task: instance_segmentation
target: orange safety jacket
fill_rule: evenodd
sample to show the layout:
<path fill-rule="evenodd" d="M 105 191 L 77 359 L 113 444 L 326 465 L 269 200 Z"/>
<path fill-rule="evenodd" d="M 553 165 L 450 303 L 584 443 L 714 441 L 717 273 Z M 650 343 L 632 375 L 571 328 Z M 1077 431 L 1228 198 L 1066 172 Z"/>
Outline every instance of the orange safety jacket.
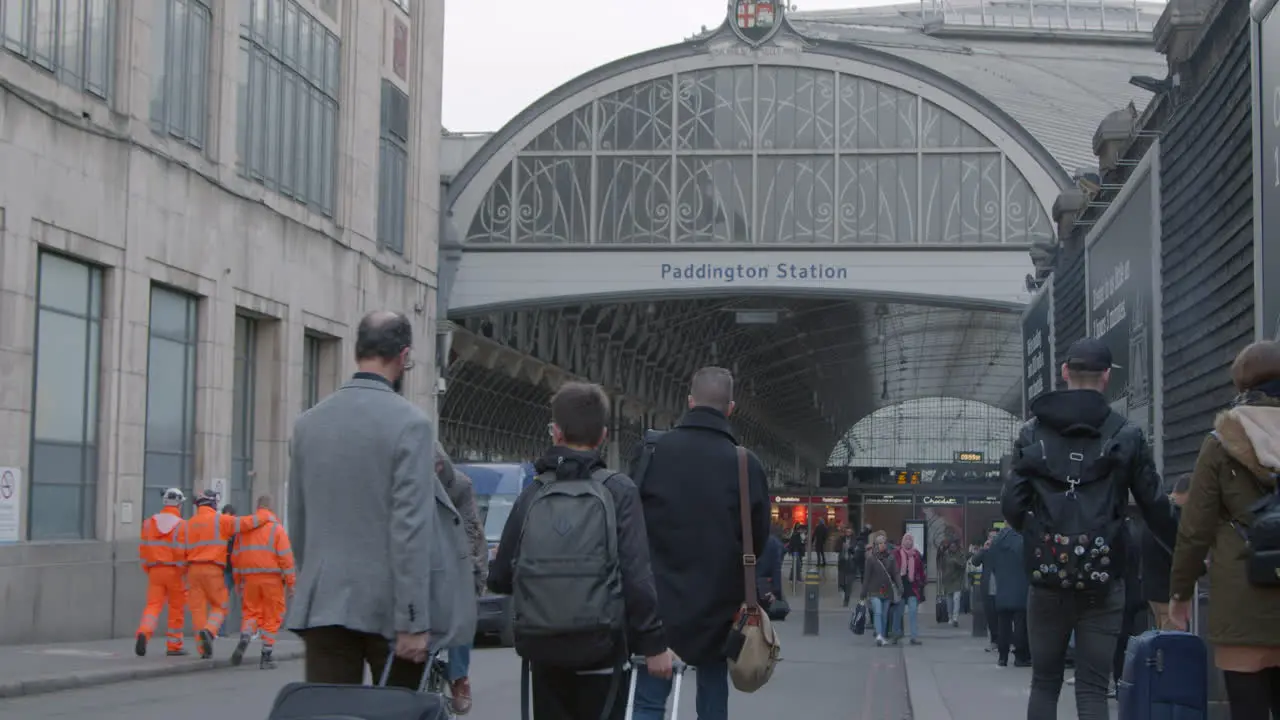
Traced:
<path fill-rule="evenodd" d="M 232 560 L 234 581 L 238 584 L 251 576 L 279 575 L 287 587 L 292 588 L 296 581 L 294 560 L 290 541 L 285 530 L 274 515 L 268 511 L 260 510 L 259 515 L 265 514 L 269 519 L 264 525 L 251 530 L 242 532 L 236 536 L 233 546 Z"/>
<path fill-rule="evenodd" d="M 185 522 L 178 507 L 163 507 L 161 512 L 147 518 L 142 524 L 139 552 L 142 565 L 145 571 L 158 567 L 175 567 L 182 568 L 186 566 L 186 549 L 180 538 Z"/>
<path fill-rule="evenodd" d="M 236 534 L 250 531 L 263 526 L 268 520 L 270 513 L 239 517 L 222 514 L 210 507 L 202 506 L 197 508 L 195 515 L 186 521 L 181 531 L 180 541 L 186 549 L 188 564 L 211 564 L 225 568 L 227 557 L 226 551 L 228 541 Z"/>

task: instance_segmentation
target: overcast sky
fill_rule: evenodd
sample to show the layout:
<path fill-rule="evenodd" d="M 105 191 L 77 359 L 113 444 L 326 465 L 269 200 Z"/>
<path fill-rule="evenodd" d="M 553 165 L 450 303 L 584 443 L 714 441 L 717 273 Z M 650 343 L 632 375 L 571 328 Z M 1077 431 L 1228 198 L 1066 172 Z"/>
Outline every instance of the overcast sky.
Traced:
<path fill-rule="evenodd" d="M 681 41 L 699 31 L 703 25 L 713 27 L 722 22 L 728 9 L 725 0 L 445 0 L 446 8 L 443 126 L 452 131 L 494 131 L 546 92 L 579 74 L 618 58 Z M 792 0 L 799 10 L 818 10 L 891 4 L 889 0 Z"/>

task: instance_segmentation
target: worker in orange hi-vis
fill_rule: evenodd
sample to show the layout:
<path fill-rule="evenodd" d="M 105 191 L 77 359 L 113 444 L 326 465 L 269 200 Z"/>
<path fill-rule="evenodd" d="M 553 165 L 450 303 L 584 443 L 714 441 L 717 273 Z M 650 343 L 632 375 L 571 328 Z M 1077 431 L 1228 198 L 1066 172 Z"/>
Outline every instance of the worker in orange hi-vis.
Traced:
<path fill-rule="evenodd" d="M 255 529 L 240 533 L 234 541 L 232 565 L 237 586 L 241 592 L 243 618 L 242 631 L 237 645 L 231 657 L 232 665 L 239 665 L 255 632 L 260 634 L 262 645 L 260 668 L 267 669 L 276 667 L 272 655 L 275 640 L 284 618 L 287 597 L 292 598 L 296 578 L 294 559 L 289 539 L 283 526 L 271 511 L 271 496 L 263 495 L 258 498 L 258 514 L 269 516 L 269 521 Z"/>
<path fill-rule="evenodd" d="M 226 615 L 228 603 L 228 591 L 224 578 L 227 559 L 227 543 L 233 536 L 259 528 L 269 521 L 270 513 L 239 517 L 218 513 L 218 495 L 211 490 L 207 490 L 195 500 L 196 512 L 183 526 L 180 539 L 185 548 L 188 565 L 187 575 L 190 611 L 197 634 L 198 649 L 202 658 L 211 658 L 213 651 L 213 642 Z"/>
<path fill-rule="evenodd" d="M 183 645 L 183 629 L 185 621 L 186 593 L 186 551 L 178 536 L 184 523 L 181 513 L 181 506 L 185 500 L 184 494 L 175 487 L 163 492 L 163 510 L 142 522 L 139 553 L 142 566 L 148 577 L 146 604 L 136 635 L 135 651 L 138 656 L 144 656 L 158 623 L 160 614 L 167 604 L 166 654 L 170 656 L 186 655 Z"/>

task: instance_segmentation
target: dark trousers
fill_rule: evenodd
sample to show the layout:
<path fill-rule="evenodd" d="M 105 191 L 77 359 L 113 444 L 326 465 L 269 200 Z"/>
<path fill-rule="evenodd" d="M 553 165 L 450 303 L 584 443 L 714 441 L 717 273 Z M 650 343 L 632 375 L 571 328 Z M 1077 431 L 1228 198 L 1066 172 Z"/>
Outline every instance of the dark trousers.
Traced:
<path fill-rule="evenodd" d="M 625 716 L 629 679 L 609 674 L 581 674 L 559 668 L 531 665 L 530 681 L 532 694 L 532 720 L 599 720 L 603 717 L 609 720 L 622 720 Z M 609 699 L 611 685 L 614 689 L 611 707 L 607 715 L 603 712 Z"/>
<path fill-rule="evenodd" d="M 1123 674 L 1124 662 L 1128 642 L 1130 637 L 1140 633 L 1146 628 L 1139 623 L 1147 618 L 1148 608 L 1144 606 L 1126 608 L 1122 621 L 1120 633 L 1117 639 L 1113 662 L 1113 677 L 1118 685 Z"/>
<path fill-rule="evenodd" d="M 379 635 L 361 632 L 338 626 L 325 626 L 298 632 L 303 641 L 305 653 L 304 681 L 312 683 L 347 684 L 364 684 L 366 664 L 374 684 L 380 679 L 391 650 L 390 642 Z M 393 663 L 387 685 L 415 690 L 420 686 L 425 666 L 396 658 Z"/>
<path fill-rule="evenodd" d="M 827 565 L 827 560 L 824 548 L 824 544 L 815 544 L 814 548 L 813 548 L 816 555 L 817 566 L 824 567 Z"/>
<path fill-rule="evenodd" d="M 1065 658 L 1072 633 L 1075 633 L 1075 690 L 1079 720 L 1110 720 L 1107 697 L 1117 638 L 1120 632 L 1125 608 L 1124 588 L 1114 583 L 1109 593 L 1089 595 L 1034 586 L 1029 593 L 1028 622 L 1032 664 L 1032 685 L 1026 720 L 1056 720 L 1058 703 L 1064 679 Z"/>
<path fill-rule="evenodd" d="M 999 638 L 999 616 L 996 608 L 995 597 L 988 594 L 983 597 L 983 608 L 991 645 L 997 645 Z"/>
<path fill-rule="evenodd" d="M 1027 610 L 998 610 L 997 615 L 998 632 L 997 637 L 997 647 L 1000 660 L 1007 661 L 1011 647 L 1016 661 L 1025 662 L 1030 660 L 1030 655 L 1027 626 Z"/>
<path fill-rule="evenodd" d="M 803 572 L 805 553 L 803 552 L 792 552 L 793 566 L 792 576 L 795 581 L 804 581 L 804 570 Z"/>
<path fill-rule="evenodd" d="M 1274 720 L 1280 717 L 1280 667 L 1271 667 L 1255 673 L 1224 672 L 1225 685 L 1232 720 Z"/>

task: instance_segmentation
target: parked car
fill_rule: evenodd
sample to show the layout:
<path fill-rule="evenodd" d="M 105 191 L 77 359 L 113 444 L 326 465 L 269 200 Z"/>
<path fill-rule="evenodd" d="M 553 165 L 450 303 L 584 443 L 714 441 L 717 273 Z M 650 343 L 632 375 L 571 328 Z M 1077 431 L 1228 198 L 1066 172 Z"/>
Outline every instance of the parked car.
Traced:
<path fill-rule="evenodd" d="M 489 562 L 493 561 L 503 528 L 519 494 L 534 479 L 535 471 L 531 463 L 475 463 L 455 465 L 457 469 L 472 480 L 479 518 L 483 527 L 489 550 Z M 504 647 L 514 646 L 510 596 L 490 594 L 487 590 L 478 598 L 477 636 L 496 635 Z"/>

